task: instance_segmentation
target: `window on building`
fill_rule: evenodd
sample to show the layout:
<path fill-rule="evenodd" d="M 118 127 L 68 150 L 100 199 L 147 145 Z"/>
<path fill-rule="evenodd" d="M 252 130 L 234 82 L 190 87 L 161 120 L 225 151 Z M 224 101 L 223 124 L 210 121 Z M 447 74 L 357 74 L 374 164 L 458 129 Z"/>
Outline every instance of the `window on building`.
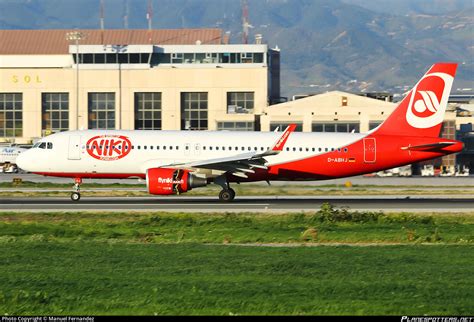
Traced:
<path fill-rule="evenodd" d="M 69 93 L 42 93 L 42 129 L 45 135 L 55 132 L 63 131 L 67 131 L 69 128 Z"/>
<path fill-rule="evenodd" d="M 253 113 L 254 107 L 254 92 L 227 92 L 227 114 L 244 114 Z"/>
<path fill-rule="evenodd" d="M 241 131 L 254 131 L 254 122 L 241 122 L 237 121 L 235 122 L 229 121 L 227 122 L 217 122 L 217 130 Z"/>
<path fill-rule="evenodd" d="M 0 137 L 20 137 L 23 135 L 22 126 L 22 93 L 0 93 Z"/>
<path fill-rule="evenodd" d="M 106 63 L 111 64 L 116 64 L 118 59 L 117 60 L 117 55 L 116 53 L 112 53 L 110 54 L 106 54 Z"/>
<path fill-rule="evenodd" d="M 349 133 L 353 131 L 356 132 L 360 132 L 360 124 L 357 122 L 320 122 L 316 123 L 312 123 L 312 131 L 315 132 L 330 132 Z"/>
<path fill-rule="evenodd" d="M 253 63 L 253 53 L 241 53 L 241 62 L 244 63 Z"/>
<path fill-rule="evenodd" d="M 182 92 L 181 95 L 181 130 L 208 130 L 208 92 Z"/>
<path fill-rule="evenodd" d="M 253 56 L 253 63 L 263 63 L 264 61 L 264 57 L 263 53 L 254 53 Z"/>
<path fill-rule="evenodd" d="M 88 129 L 115 129 L 115 93 L 88 93 Z"/>
<path fill-rule="evenodd" d="M 181 53 L 172 53 L 171 56 L 171 63 L 174 64 L 179 64 L 183 63 L 183 56 L 185 56 Z"/>
<path fill-rule="evenodd" d="M 135 129 L 140 130 L 161 130 L 162 126 L 162 109 L 161 92 L 152 92 L 148 93 L 144 92 L 136 92 L 135 95 Z"/>
<path fill-rule="evenodd" d="M 382 121 L 369 121 L 369 130 L 375 129 L 378 126 L 384 122 Z"/>
<path fill-rule="evenodd" d="M 283 131 L 291 124 L 296 124 L 295 132 L 302 132 L 303 128 L 303 124 L 300 122 L 292 122 L 294 123 L 287 122 L 289 123 L 283 122 L 271 122 L 270 125 L 270 131 L 274 131 L 278 126 L 279 130 L 279 131 Z"/>

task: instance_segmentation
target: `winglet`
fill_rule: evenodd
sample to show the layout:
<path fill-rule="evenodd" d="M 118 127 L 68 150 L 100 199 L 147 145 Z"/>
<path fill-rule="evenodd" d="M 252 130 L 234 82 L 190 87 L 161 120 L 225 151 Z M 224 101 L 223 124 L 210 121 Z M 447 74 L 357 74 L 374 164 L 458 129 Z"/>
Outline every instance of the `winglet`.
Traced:
<path fill-rule="evenodd" d="M 285 144 L 288 139 L 289 135 L 296 129 L 296 124 L 290 124 L 285 130 L 283 134 L 278 140 L 271 150 L 277 152 L 279 152 L 283 150 Z"/>

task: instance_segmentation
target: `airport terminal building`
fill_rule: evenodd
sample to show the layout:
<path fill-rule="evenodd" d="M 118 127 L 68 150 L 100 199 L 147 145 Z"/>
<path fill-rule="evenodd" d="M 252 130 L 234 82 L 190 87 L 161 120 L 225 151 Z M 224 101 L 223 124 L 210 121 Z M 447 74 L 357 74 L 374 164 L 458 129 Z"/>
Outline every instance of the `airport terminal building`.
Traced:
<path fill-rule="evenodd" d="M 219 29 L 128 30 L 0 30 L 0 142 L 9 143 L 30 144 L 40 137 L 59 131 L 82 129 L 208 130 L 272 131 L 278 128 L 282 131 L 288 123 L 297 123 L 299 131 L 350 132 L 365 132 L 377 126 L 392 112 L 396 105 L 389 95 L 379 95 L 375 98 L 336 91 L 275 104 L 280 101 L 280 50 L 268 48 L 259 35 L 253 44 L 229 44 L 228 36 Z M 466 140 L 468 150 L 458 159 L 474 168 L 474 163 L 473 96 L 452 101 L 447 111 L 442 136 Z M 437 162 L 445 165 L 455 165 L 456 156 L 448 156 Z"/>
<path fill-rule="evenodd" d="M 213 130 L 224 129 L 254 130 L 256 114 L 261 116 L 269 98 L 279 97 L 279 83 L 273 84 L 279 80 L 279 52 L 270 49 L 264 44 L 232 45 L 227 43 L 220 29 L 182 29 L 178 30 L 78 30 L 81 39 L 75 44 L 75 30 L 0 30 L 0 140 L 27 143 L 35 139 L 57 131 L 80 129 Z"/>

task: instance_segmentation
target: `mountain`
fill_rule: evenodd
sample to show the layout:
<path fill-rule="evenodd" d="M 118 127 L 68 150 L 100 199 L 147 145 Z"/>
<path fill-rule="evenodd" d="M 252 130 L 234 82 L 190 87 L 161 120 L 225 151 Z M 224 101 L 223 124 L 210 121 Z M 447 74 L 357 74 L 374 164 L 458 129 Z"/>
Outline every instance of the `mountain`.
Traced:
<path fill-rule="evenodd" d="M 460 63 L 454 89 L 474 88 L 474 4 L 470 0 L 258 0 L 249 0 L 249 20 L 252 25 L 251 36 L 260 33 L 264 35 L 264 41 L 272 47 L 278 46 L 281 50 L 282 60 L 282 93 L 286 96 L 303 93 L 320 92 L 335 89 L 350 91 L 389 91 L 401 94 L 418 79 L 432 63 L 439 61 L 455 61 Z M 99 0 L 0 0 L 0 29 L 99 28 Z M 241 43 L 241 2 L 237 0 L 153 0 L 153 28 L 185 28 L 216 27 L 231 31 L 232 42 Z M 146 28 L 147 0 L 105 0 L 105 28 L 124 28 L 124 15 L 128 15 L 128 28 Z"/>

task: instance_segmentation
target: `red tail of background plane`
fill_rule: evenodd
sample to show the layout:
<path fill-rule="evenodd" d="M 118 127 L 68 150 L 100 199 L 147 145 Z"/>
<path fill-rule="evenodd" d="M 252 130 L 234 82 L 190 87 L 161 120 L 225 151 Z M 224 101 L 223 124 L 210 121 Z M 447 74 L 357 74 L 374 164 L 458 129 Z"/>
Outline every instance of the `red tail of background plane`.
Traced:
<path fill-rule="evenodd" d="M 428 137 L 437 137 L 439 136 L 449 96 L 457 67 L 456 63 L 438 63 L 433 65 L 402 101 L 390 116 L 374 132 L 374 134 L 381 135 L 398 135 Z"/>

